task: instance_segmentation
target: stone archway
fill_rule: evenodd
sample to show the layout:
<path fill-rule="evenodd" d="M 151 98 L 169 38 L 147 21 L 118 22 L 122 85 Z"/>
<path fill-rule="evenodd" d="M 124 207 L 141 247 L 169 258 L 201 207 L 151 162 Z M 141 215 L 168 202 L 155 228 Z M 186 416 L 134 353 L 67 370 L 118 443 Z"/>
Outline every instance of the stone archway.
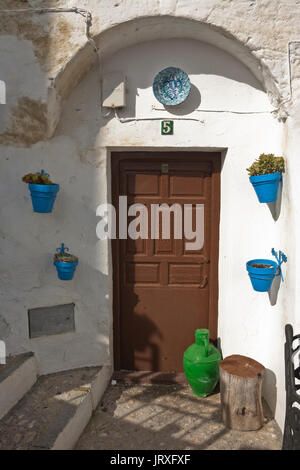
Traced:
<path fill-rule="evenodd" d="M 215 46 L 229 53 L 246 65 L 253 74 L 263 86 L 268 95 L 271 102 L 274 106 L 278 106 L 282 99 L 271 70 L 257 58 L 255 54 L 242 42 L 227 30 L 210 24 L 182 17 L 164 16 L 154 16 L 152 17 L 142 17 L 123 22 L 104 31 L 95 36 L 92 42 L 86 42 L 52 80 L 52 85 L 48 93 L 48 101 L 49 137 L 52 136 L 59 121 L 63 101 L 68 97 L 71 92 L 86 74 L 94 63 L 99 59 L 100 63 L 106 58 L 121 49 L 143 42 L 150 41 L 154 39 L 168 39 L 178 38 L 195 39 Z M 93 44 L 98 48 L 98 54 L 94 52 Z"/>

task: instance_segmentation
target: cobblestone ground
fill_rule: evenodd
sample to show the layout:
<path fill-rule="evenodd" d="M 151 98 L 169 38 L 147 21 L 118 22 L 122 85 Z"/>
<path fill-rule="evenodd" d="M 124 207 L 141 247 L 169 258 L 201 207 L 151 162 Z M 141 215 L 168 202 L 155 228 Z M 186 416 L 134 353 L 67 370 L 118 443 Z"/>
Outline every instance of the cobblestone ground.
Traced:
<path fill-rule="evenodd" d="M 191 450 L 195 449 L 252 450 L 281 449 L 281 434 L 278 426 L 275 421 L 270 418 L 270 413 L 265 409 L 265 425 L 260 431 L 244 432 L 234 431 L 226 429 L 222 422 L 220 407 L 220 394 L 214 394 L 205 398 L 199 398 L 192 393 L 189 387 L 178 385 L 127 385 L 109 386 L 91 421 L 85 430 L 77 445 L 77 449 L 138 450 L 152 449 L 157 450 Z"/>

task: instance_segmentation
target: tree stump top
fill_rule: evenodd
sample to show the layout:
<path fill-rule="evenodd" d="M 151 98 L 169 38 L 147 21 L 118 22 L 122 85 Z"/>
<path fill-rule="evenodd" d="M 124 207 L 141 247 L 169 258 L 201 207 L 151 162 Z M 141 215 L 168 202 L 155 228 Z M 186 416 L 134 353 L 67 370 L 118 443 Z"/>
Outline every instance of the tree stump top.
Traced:
<path fill-rule="evenodd" d="M 265 369 L 263 365 L 253 359 L 245 356 L 239 355 L 231 355 L 226 358 L 220 362 L 219 366 L 230 375 L 234 375 L 246 378 L 255 378 L 259 375 L 263 374 Z"/>

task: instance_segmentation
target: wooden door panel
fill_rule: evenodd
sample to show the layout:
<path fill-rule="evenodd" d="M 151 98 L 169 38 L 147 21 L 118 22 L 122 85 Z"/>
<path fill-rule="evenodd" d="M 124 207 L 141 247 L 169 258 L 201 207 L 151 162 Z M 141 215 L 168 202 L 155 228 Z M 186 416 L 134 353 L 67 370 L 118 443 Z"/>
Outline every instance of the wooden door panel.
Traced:
<path fill-rule="evenodd" d="M 169 180 L 169 194 L 170 198 L 181 198 L 182 196 L 195 198 L 204 197 L 204 183 L 202 173 L 195 174 L 195 172 L 185 172 L 182 174 L 176 174 L 170 175 Z"/>
<path fill-rule="evenodd" d="M 203 264 L 182 263 L 178 264 L 173 263 L 169 263 L 168 268 L 169 266 L 169 275 L 168 277 L 169 281 L 169 285 L 183 285 L 187 284 L 196 286 L 200 287 L 203 283 L 205 279 L 203 271 Z"/>
<path fill-rule="evenodd" d="M 126 268 L 125 285 L 131 284 L 137 287 L 137 286 L 150 283 L 152 285 L 156 284 L 159 285 L 160 279 L 160 264 L 156 263 L 126 262 Z"/>
<path fill-rule="evenodd" d="M 129 172 L 126 175 L 126 194 L 129 196 L 152 196 L 159 195 L 159 174 Z"/>
<path fill-rule="evenodd" d="M 192 153 L 175 154 L 167 153 L 161 154 L 116 154 L 112 156 L 113 182 L 113 203 L 118 209 L 118 195 L 125 195 L 128 199 L 128 204 L 144 203 L 148 209 L 148 228 L 151 228 L 151 204 L 178 204 L 183 208 L 184 204 L 191 204 L 193 208 L 193 224 L 195 220 L 195 212 L 196 204 L 204 204 L 204 244 L 201 249 L 187 250 L 185 245 L 192 240 L 174 239 L 174 213 L 170 218 L 171 224 L 170 239 L 163 239 L 161 227 L 161 215 L 157 239 L 117 240 L 113 242 L 114 278 L 114 334 L 115 368 L 129 370 L 178 372 L 182 371 L 182 355 L 187 346 L 193 342 L 195 328 L 211 328 L 211 336 L 216 338 L 218 238 L 211 231 L 218 230 L 219 216 L 219 154 L 198 154 Z"/>
<path fill-rule="evenodd" d="M 200 289 L 184 288 L 174 288 L 170 297 L 170 287 L 160 287 L 155 295 L 154 290 L 139 286 L 134 292 L 129 290 L 123 300 L 124 304 L 122 311 L 127 312 L 126 321 L 122 322 L 121 347 L 121 360 L 120 369 L 127 370 L 138 370 L 179 372 L 183 371 L 182 362 L 182 353 L 194 340 L 194 329 L 207 327 L 207 314 L 199 318 L 199 304 L 203 303 L 203 311 L 208 313 L 208 303 L 207 295 L 201 295 Z M 183 294 L 189 297 L 189 308 L 187 308 Z"/>

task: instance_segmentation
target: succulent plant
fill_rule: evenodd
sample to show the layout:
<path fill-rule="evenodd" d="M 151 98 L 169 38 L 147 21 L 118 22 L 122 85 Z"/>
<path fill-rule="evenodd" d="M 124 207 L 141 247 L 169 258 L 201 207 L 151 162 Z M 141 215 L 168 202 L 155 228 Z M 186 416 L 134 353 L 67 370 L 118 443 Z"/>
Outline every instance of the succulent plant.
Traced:
<path fill-rule="evenodd" d="M 76 256 L 66 252 L 65 250 L 70 250 L 66 247 L 65 247 L 64 243 L 62 243 L 60 248 L 57 249 L 57 253 L 54 254 L 54 262 L 74 262 L 78 260 L 78 259 Z"/>
<path fill-rule="evenodd" d="M 285 172 L 285 165 L 283 157 L 277 157 L 272 154 L 261 154 L 247 170 L 250 176 L 262 175 L 266 174 L 270 174 L 278 172 Z"/>
<path fill-rule="evenodd" d="M 50 185 L 54 183 L 49 179 L 49 175 L 42 170 L 40 173 L 34 173 L 36 174 L 31 173 L 27 174 L 24 176 L 23 175 L 22 181 L 26 183 L 37 184 L 46 185 Z"/>
<path fill-rule="evenodd" d="M 77 261 L 78 258 L 74 255 L 67 253 L 56 253 L 54 256 L 54 261 L 59 262 L 72 262 Z"/>

